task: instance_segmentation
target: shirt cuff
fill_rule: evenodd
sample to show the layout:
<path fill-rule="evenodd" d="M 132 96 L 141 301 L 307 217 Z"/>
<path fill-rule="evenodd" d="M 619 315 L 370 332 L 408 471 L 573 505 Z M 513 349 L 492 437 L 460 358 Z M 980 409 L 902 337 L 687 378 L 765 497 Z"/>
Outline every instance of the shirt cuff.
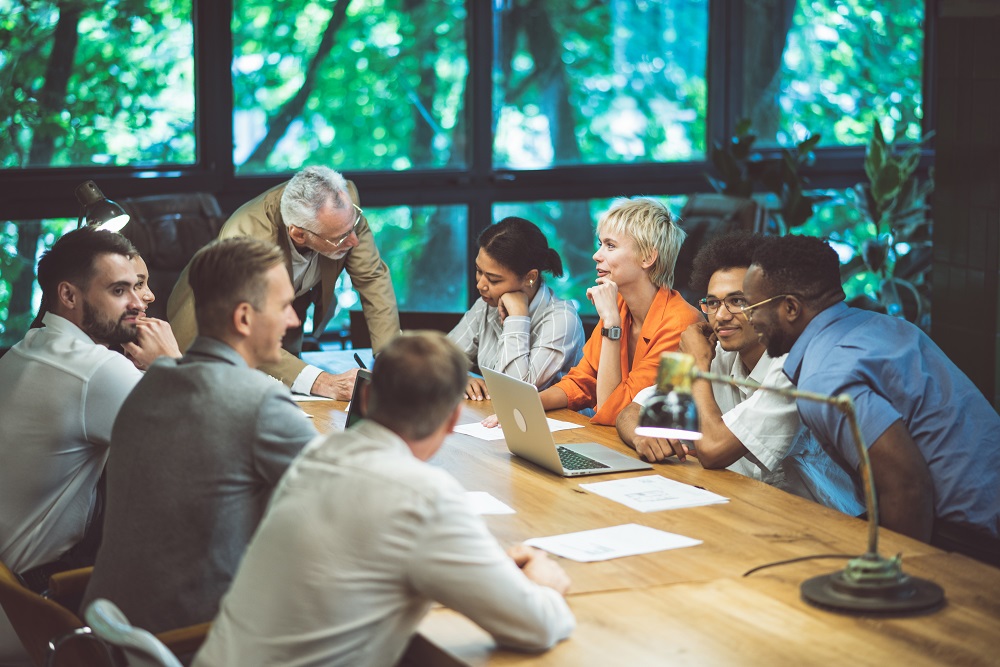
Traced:
<path fill-rule="evenodd" d="M 311 394 L 311 389 L 317 378 L 324 371 L 316 366 L 308 365 L 303 368 L 292 384 L 290 390 L 294 393 L 309 395 Z"/>
<path fill-rule="evenodd" d="M 632 401 L 644 406 L 655 393 L 657 388 L 655 384 L 638 392 Z"/>
<path fill-rule="evenodd" d="M 504 319 L 503 326 L 503 333 L 508 334 L 512 333 L 517 334 L 526 334 L 530 333 L 530 317 L 526 316 L 509 316 Z"/>

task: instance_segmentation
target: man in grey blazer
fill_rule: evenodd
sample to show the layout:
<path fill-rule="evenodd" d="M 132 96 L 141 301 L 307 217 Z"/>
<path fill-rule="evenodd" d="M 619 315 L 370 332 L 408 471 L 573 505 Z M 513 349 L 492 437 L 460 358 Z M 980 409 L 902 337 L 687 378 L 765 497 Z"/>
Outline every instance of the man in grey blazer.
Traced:
<path fill-rule="evenodd" d="M 295 290 L 297 314 L 302 318 L 310 304 L 314 304 L 313 331 L 322 332 L 336 310 L 335 287 L 340 274 L 345 271 L 359 295 L 375 353 L 379 352 L 400 331 L 398 309 L 389 269 L 381 258 L 371 230 L 361 208 L 356 187 L 337 172 L 326 167 L 312 166 L 299 172 L 289 181 L 274 187 L 239 208 L 220 230 L 218 238 L 242 236 L 271 241 L 281 248 L 285 267 Z M 297 393 L 321 395 L 341 400 L 350 400 L 357 368 L 334 376 L 300 360 L 302 330 L 300 328 L 285 338 L 283 352 L 279 360 L 263 364 L 260 369 L 282 381 Z M 198 335 L 191 291 L 186 271 L 178 279 L 168 303 L 168 319 L 182 350 Z"/>
<path fill-rule="evenodd" d="M 216 241 L 202 249 L 190 263 L 190 276 L 200 334 L 181 359 L 162 358 L 154 362 L 124 403 L 112 428 L 103 540 L 83 604 L 101 596 L 115 602 L 135 625 L 155 632 L 211 620 L 280 477 L 303 446 L 317 434 L 314 428 L 291 398 L 288 388 L 255 368 L 280 359 L 282 338 L 287 328 L 300 322 L 292 307 L 294 294 L 279 247 L 267 242 L 241 237 Z"/>

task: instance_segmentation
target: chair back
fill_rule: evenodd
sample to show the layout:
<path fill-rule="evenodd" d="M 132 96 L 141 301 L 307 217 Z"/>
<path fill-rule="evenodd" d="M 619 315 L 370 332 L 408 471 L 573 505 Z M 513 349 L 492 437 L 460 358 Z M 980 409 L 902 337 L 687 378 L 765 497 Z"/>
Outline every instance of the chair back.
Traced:
<path fill-rule="evenodd" d="M 99 642 L 77 639 L 87 637 L 87 632 L 77 633 L 84 625 L 74 613 L 54 601 L 45 598 L 22 585 L 20 581 L 7 566 L 0 562 L 0 604 L 34 665 L 40 667 L 48 665 L 82 667 L 107 667 L 112 664 L 109 656 Z M 60 643 L 57 653 L 52 647 Z"/>
<path fill-rule="evenodd" d="M 132 242 L 146 263 L 150 273 L 149 284 L 157 298 L 147 311 L 150 316 L 165 319 L 167 301 L 179 276 L 194 254 L 202 247 L 216 238 L 225 218 L 214 195 L 207 193 L 189 193 L 172 195 L 158 195 L 117 200 L 131 217 L 130 223 L 120 232 Z"/>
<path fill-rule="evenodd" d="M 148 631 L 132 626 L 118 607 L 108 600 L 99 598 L 93 601 L 85 612 L 85 617 L 93 631 L 100 639 L 119 648 L 125 657 L 128 667 L 182 667 L 180 661 L 158 638 Z"/>

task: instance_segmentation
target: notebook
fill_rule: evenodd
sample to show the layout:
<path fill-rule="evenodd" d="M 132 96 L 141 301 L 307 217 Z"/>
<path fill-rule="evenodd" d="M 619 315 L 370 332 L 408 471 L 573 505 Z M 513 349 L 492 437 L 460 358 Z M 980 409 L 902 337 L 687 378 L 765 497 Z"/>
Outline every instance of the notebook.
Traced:
<path fill-rule="evenodd" d="M 371 379 L 371 372 L 363 369 L 358 371 L 352 392 L 352 396 L 348 408 L 348 413 L 345 428 L 349 428 L 355 423 L 361 420 L 364 416 L 362 413 L 360 397 L 361 389 L 365 384 L 370 383 Z"/>
<path fill-rule="evenodd" d="M 488 369 L 481 368 L 494 408 L 502 426 L 507 446 L 510 452 L 562 476 L 575 476 L 652 469 L 651 465 L 636 458 L 623 455 L 596 443 L 578 443 L 556 444 L 549 429 L 538 391 L 534 385 Z"/>

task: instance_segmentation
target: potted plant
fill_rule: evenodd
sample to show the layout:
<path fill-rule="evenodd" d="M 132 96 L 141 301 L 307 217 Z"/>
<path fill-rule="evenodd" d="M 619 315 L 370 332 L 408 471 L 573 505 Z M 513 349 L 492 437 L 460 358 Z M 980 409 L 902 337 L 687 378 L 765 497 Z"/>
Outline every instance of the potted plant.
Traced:
<path fill-rule="evenodd" d="M 930 307 L 930 274 L 932 254 L 931 235 L 932 222 L 927 213 L 927 197 L 933 189 L 933 175 L 921 180 L 917 174 L 923 144 L 930 136 L 901 150 L 885 139 L 880 123 L 875 119 L 864 163 L 867 182 L 857 184 L 847 192 L 844 201 L 857 215 L 862 224 L 855 227 L 854 239 L 840 238 L 856 249 L 855 257 L 844 268 L 845 277 L 865 279 L 864 271 L 871 276 L 874 306 L 891 315 L 905 318 L 929 329 Z"/>
<path fill-rule="evenodd" d="M 813 161 L 815 147 L 822 136 L 814 133 L 791 148 L 779 148 L 772 154 L 753 153 L 753 146 L 757 138 L 752 132 L 749 119 L 743 119 L 736 126 L 734 136 L 724 145 L 716 141 L 708 155 L 718 177 L 706 176 L 717 193 L 738 198 L 754 198 L 765 211 L 766 223 L 762 231 L 781 234 L 804 223 L 812 217 L 815 204 L 823 198 L 806 192 L 807 181 L 800 174 L 801 167 Z"/>

